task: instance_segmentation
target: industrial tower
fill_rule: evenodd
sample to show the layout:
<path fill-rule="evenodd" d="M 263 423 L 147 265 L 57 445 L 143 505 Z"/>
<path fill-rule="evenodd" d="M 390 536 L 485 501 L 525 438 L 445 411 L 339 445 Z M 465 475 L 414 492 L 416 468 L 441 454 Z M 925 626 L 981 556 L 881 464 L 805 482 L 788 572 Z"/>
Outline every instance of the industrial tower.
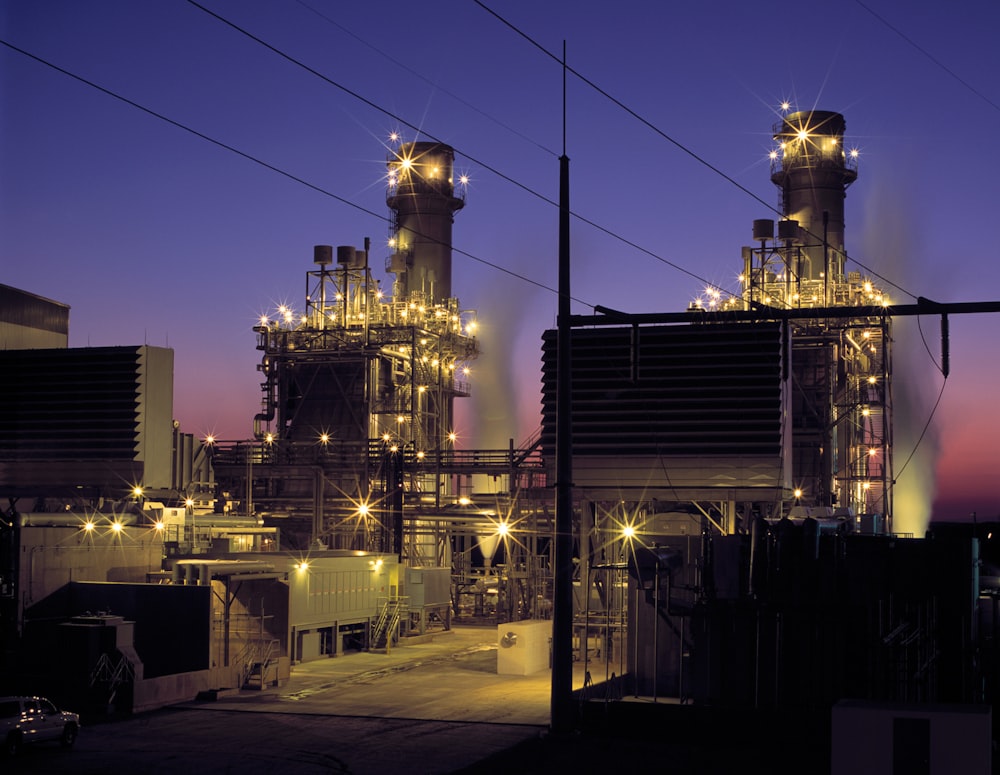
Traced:
<path fill-rule="evenodd" d="M 442 468 L 442 461 L 451 462 L 454 449 L 453 400 L 468 395 L 467 365 L 478 356 L 475 313 L 460 308 L 458 299 L 451 296 L 451 242 L 453 214 L 464 206 L 464 188 L 453 180 L 453 149 L 437 143 L 406 143 L 389 157 L 387 202 L 392 212 L 386 269 L 396 275 L 389 295 L 371 275 L 369 240 L 362 251 L 350 246 L 314 248 L 315 270 L 307 272 L 305 310 L 301 313 L 282 307 L 276 317 L 264 316 L 254 328 L 262 358 L 262 410 L 255 418 L 255 441 L 217 450 L 215 464 L 230 486 L 230 496 L 267 517 L 309 517 L 313 542 L 329 547 L 413 553 L 417 547 L 404 548 L 402 507 L 406 498 L 439 506 L 452 492 L 452 478 Z"/>
<path fill-rule="evenodd" d="M 882 519 L 891 515 L 891 328 L 888 314 L 873 316 L 870 310 L 888 306 L 887 296 L 858 271 L 845 271 L 844 204 L 847 187 L 857 179 L 857 153 L 844 147 L 845 120 L 838 112 L 797 111 L 784 116 L 772 129 L 776 146 L 771 153 L 771 180 L 779 188 L 781 217 L 776 226 L 772 220 L 755 220 L 752 233 L 759 246 L 744 249 L 742 304 L 745 309 L 790 311 L 792 352 L 792 472 L 796 505 L 819 508 L 815 516 L 852 515 L 872 524 L 864 527 L 879 530 Z M 794 315 L 795 310 L 866 307 L 865 314 L 837 316 Z"/>

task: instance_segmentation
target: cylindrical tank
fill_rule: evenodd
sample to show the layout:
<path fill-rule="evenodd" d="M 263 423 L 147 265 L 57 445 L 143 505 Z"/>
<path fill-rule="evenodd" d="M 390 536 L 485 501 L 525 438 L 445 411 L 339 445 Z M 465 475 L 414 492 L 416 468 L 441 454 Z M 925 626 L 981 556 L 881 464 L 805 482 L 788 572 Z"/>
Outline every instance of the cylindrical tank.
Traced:
<path fill-rule="evenodd" d="M 402 145 L 388 163 L 389 188 L 386 202 L 395 213 L 393 240 L 394 256 L 390 263 L 391 270 L 397 274 L 396 294 L 402 301 L 418 291 L 432 302 L 451 298 L 451 250 L 453 214 L 464 206 L 464 198 L 456 196 L 453 176 L 454 150 L 447 145 L 431 142 L 413 142 Z"/>
<path fill-rule="evenodd" d="M 753 221 L 753 239 L 757 241 L 767 241 L 773 239 L 774 235 L 774 221 L 770 219 L 757 219 Z"/>
<path fill-rule="evenodd" d="M 774 128 L 774 138 L 780 147 L 779 163 L 773 169 L 771 179 L 782 190 L 782 209 L 784 217 L 799 222 L 809 276 L 801 278 L 816 280 L 822 278 L 838 280 L 843 276 L 844 252 L 844 202 L 846 189 L 857 177 L 856 165 L 844 148 L 845 121 L 841 114 L 827 111 L 799 111 L 786 116 Z"/>
<path fill-rule="evenodd" d="M 356 250 L 354 246 L 337 246 L 337 263 L 342 266 L 347 267 L 352 267 L 355 262 Z"/>
<path fill-rule="evenodd" d="M 332 246 L 326 245 L 316 245 L 314 248 L 314 263 L 321 266 L 332 264 L 332 254 L 333 250 Z"/>
<path fill-rule="evenodd" d="M 781 240 L 798 240 L 800 236 L 800 230 L 798 221 L 793 219 L 784 219 L 778 222 L 778 238 Z"/>

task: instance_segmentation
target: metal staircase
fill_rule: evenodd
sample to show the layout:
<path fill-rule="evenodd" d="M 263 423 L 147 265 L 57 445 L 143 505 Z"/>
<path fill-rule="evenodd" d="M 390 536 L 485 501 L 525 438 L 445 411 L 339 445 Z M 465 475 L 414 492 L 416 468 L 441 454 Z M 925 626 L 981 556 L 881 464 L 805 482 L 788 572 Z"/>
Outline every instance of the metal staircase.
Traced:
<path fill-rule="evenodd" d="M 135 679 L 135 669 L 128 657 L 116 651 L 117 661 L 105 651 L 100 657 L 91 673 L 89 683 L 91 688 L 98 684 L 102 686 L 107 695 L 104 699 L 106 705 L 110 706 L 114 704 L 120 687 L 126 684 L 133 683 Z"/>
<path fill-rule="evenodd" d="M 246 643 L 238 658 L 238 663 L 240 667 L 240 687 L 248 689 L 263 689 L 267 682 L 267 675 L 269 667 L 273 664 L 278 655 L 278 640 L 258 641 L 254 640 Z"/>
<path fill-rule="evenodd" d="M 406 610 L 407 602 L 405 595 L 385 598 L 380 598 L 379 615 L 372 628 L 369 650 L 388 650 L 391 644 L 398 639 L 398 631 L 401 614 Z"/>

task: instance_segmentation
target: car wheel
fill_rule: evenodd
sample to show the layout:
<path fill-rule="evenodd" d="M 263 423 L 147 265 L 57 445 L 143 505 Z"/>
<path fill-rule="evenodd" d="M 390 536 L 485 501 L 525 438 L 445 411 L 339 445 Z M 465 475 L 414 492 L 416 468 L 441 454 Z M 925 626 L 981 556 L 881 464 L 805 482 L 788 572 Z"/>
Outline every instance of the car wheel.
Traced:
<path fill-rule="evenodd" d="M 8 734 L 8 735 L 4 743 L 4 750 L 8 757 L 14 757 L 19 753 L 21 746 L 21 735 L 16 731 Z"/>
<path fill-rule="evenodd" d="M 78 734 L 78 728 L 76 724 L 70 723 L 65 726 L 60 739 L 62 747 L 67 748 L 71 748 L 74 744 Z"/>

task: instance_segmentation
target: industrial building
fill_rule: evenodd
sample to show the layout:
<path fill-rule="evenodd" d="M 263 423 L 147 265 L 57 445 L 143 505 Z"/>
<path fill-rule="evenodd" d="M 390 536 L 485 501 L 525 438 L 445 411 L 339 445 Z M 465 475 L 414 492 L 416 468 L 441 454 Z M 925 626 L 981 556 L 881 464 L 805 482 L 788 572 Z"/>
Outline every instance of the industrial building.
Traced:
<path fill-rule="evenodd" d="M 255 418 L 255 439 L 212 444 L 213 469 L 221 491 L 269 524 L 280 526 L 285 546 L 392 552 L 408 567 L 450 569 L 454 574 L 456 610 L 495 611 L 499 605 L 507 618 L 529 619 L 545 606 L 547 577 L 539 544 L 548 542 L 546 473 L 537 447 L 476 450 L 461 449 L 454 430 L 454 401 L 469 395 L 468 367 L 479 355 L 475 314 L 452 295 L 451 245 L 454 215 L 464 206 L 464 183 L 454 179 L 454 150 L 436 142 L 401 143 L 387 162 L 387 203 L 392 214 L 385 269 L 393 278 L 387 289 L 375 278 L 367 239 L 364 248 L 316 246 L 313 256 L 316 269 L 307 272 L 304 313 L 281 309 L 275 318 L 262 318 L 255 328 L 262 376 L 262 410 Z M 503 541 L 501 532 L 516 522 L 524 539 Z M 490 566 L 498 546 L 504 559 L 502 570 Z"/>
<path fill-rule="evenodd" d="M 976 654 L 993 641 L 992 624 L 984 629 L 978 541 L 967 535 L 905 536 L 893 532 L 891 303 L 873 281 L 846 266 L 844 199 L 858 172 L 838 113 L 808 110 L 784 115 L 774 128 L 771 179 L 779 191 L 779 218 L 754 220 L 737 293 L 712 289 L 686 311 L 640 314 L 607 309 L 571 319 L 571 403 L 560 405 L 556 389 L 559 340 L 554 330 L 541 333 L 541 431 L 534 440 L 502 449 L 462 449 L 454 434 L 454 403 L 472 390 L 463 372 L 479 355 L 475 315 L 452 294 L 452 222 L 465 203 L 451 147 L 431 142 L 401 143 L 387 160 L 390 253 L 383 264 L 392 281 L 377 280 L 370 246 L 315 246 L 302 312 L 285 307 L 255 325 L 262 396 L 253 439 L 204 441 L 191 450 L 189 473 L 155 482 L 158 498 L 132 493 L 136 545 L 171 516 L 177 535 L 161 542 L 162 561 L 127 579 L 64 577 L 50 567 L 44 594 L 22 595 L 36 577 L 26 574 L 25 546 L 50 547 L 52 537 L 35 533 L 33 510 L 10 507 L 5 555 L 19 558 L 4 576 L 26 624 L 52 629 L 53 609 L 76 616 L 75 626 L 106 627 L 91 611 L 104 609 L 135 623 L 134 661 L 156 660 L 159 640 L 149 637 L 146 595 L 178 596 L 165 606 L 197 634 L 200 656 L 193 664 L 156 668 L 158 677 L 185 671 L 184 693 L 244 684 L 255 668 L 257 680 L 280 680 L 297 662 L 377 647 L 460 620 L 525 626 L 525 639 L 546 638 L 554 601 L 552 488 L 559 413 L 571 413 L 574 511 L 573 652 L 565 657 L 587 664 L 588 685 L 579 688 L 581 718 L 596 698 L 602 714 L 638 695 L 671 698 L 673 707 L 828 710 L 840 700 L 989 704 L 994 684 Z M 0 498 L 59 486 L 18 458 L 27 432 L 19 426 L 1 449 Z M 121 362 L 144 407 L 144 364 L 165 363 L 166 353 L 112 350 L 78 355 Z M 23 369 L 50 359 L 18 350 L 0 354 Z M 87 582 L 128 581 L 136 591 L 109 593 Z M 150 475 L 133 467 L 120 473 L 144 487 Z M 175 432 L 170 460 L 186 460 Z M 184 489 L 198 485 L 199 500 L 186 503 Z M 940 580 L 925 573 L 927 566 L 945 569 Z M 32 549 L 32 563 L 55 550 Z"/>

